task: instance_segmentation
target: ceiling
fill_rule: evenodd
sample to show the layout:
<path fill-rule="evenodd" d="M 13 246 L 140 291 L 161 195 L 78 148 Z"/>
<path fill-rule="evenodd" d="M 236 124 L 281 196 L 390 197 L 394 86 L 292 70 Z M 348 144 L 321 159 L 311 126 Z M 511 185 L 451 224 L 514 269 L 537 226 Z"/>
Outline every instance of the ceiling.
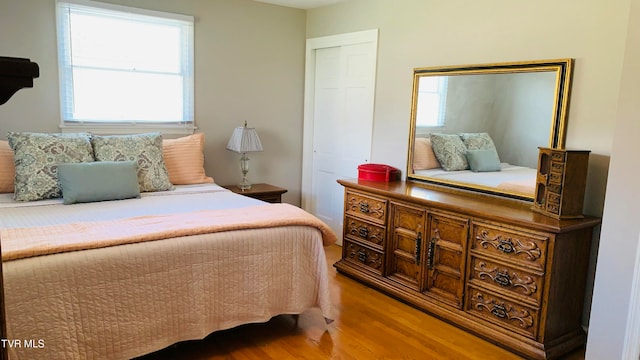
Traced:
<path fill-rule="evenodd" d="M 254 0 L 260 2 L 273 4 L 283 6 L 302 9 L 310 9 L 323 6 L 338 3 L 344 0 Z"/>

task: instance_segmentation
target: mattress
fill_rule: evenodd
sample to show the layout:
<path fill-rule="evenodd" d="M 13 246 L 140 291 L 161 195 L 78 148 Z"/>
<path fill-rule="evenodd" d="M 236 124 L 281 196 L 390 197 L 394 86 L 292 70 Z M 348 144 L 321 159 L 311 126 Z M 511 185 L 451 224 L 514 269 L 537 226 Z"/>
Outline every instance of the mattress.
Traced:
<path fill-rule="evenodd" d="M 473 172 L 469 170 L 453 171 L 446 171 L 441 168 L 426 170 L 417 170 L 415 174 L 449 182 L 473 184 L 481 187 L 494 188 L 520 193 L 527 196 L 533 196 L 535 190 L 537 169 L 513 165 L 506 163 L 501 163 L 501 171 L 483 172 Z"/>
<path fill-rule="evenodd" d="M 326 319 L 332 318 L 322 232 L 309 226 L 280 226 L 266 228 L 225 231 L 23 258 L 3 262 L 7 339 L 21 340 L 21 346 L 8 347 L 10 359 L 126 359 L 146 354 L 184 340 L 201 339 L 212 332 L 248 323 L 263 322 L 278 314 L 298 314 L 317 307 Z M 214 184 L 199 186 L 179 186 L 173 191 L 143 194 L 139 199 L 68 205 L 62 205 L 60 199 L 17 204 L 4 194 L 0 198 L 0 229 L 50 226 L 69 223 L 126 219 L 138 216 L 165 215 L 198 211 L 247 208 L 266 205 L 261 201 L 233 193 Z"/>

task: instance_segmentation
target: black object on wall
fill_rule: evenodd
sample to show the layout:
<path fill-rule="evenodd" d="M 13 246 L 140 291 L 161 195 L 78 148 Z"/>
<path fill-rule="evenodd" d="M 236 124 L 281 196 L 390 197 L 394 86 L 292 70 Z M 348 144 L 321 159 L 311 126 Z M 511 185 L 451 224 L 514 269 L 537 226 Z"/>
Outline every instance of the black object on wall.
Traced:
<path fill-rule="evenodd" d="M 38 64 L 27 59 L 23 58 L 0 57 L 0 105 L 6 103 L 14 93 L 23 88 L 28 87 L 33 87 L 33 79 L 39 77 L 39 68 Z"/>

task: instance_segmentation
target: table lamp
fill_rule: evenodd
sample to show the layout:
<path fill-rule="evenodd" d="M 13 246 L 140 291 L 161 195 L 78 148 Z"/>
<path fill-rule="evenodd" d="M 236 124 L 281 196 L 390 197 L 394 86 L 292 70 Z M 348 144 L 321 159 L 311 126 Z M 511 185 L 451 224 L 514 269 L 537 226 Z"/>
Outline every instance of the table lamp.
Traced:
<path fill-rule="evenodd" d="M 245 121 L 244 126 L 236 127 L 226 147 L 226 149 L 242 154 L 240 161 L 241 170 L 243 175 L 241 183 L 237 185 L 242 191 L 251 189 L 251 183 L 247 180 L 247 175 L 249 168 L 249 159 L 247 156 L 247 152 L 259 152 L 263 150 L 259 137 L 255 129 L 247 127 L 247 122 Z"/>

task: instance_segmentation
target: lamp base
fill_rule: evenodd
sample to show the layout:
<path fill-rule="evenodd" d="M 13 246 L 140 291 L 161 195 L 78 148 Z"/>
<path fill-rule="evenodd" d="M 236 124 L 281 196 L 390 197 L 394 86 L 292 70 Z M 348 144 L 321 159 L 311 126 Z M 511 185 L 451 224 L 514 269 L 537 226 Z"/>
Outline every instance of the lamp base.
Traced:
<path fill-rule="evenodd" d="M 249 190 L 252 188 L 252 184 L 247 181 L 243 181 L 247 179 L 244 179 L 242 182 L 237 185 L 242 191 Z"/>
<path fill-rule="evenodd" d="M 242 191 L 249 190 L 251 189 L 252 185 L 248 180 L 247 175 L 249 168 L 249 159 L 246 154 L 247 153 L 243 153 L 242 158 L 241 156 L 240 162 L 242 173 L 242 180 L 238 185 L 238 186 Z"/>

